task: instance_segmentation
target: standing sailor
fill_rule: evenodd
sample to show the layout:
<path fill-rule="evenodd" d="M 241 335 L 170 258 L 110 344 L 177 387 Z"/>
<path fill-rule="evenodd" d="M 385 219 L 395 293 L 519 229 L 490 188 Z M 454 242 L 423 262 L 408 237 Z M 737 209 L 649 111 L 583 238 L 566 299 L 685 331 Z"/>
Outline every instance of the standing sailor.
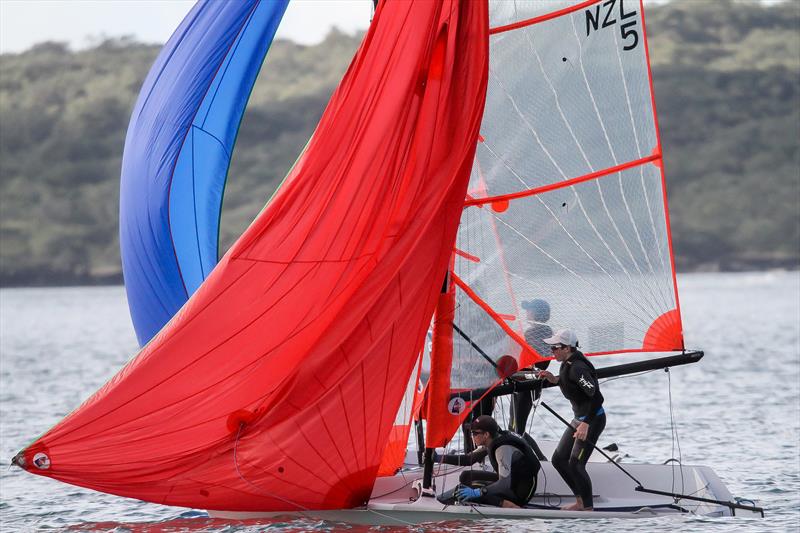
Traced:
<path fill-rule="evenodd" d="M 606 425 L 606 418 L 603 406 L 603 399 L 592 363 L 577 349 L 578 345 L 577 336 L 571 329 L 561 329 L 553 336 L 543 340 L 549 345 L 554 356 L 561 364 L 558 377 L 545 370 L 541 371 L 537 376 L 558 385 L 564 395 L 571 403 L 574 415 L 571 425 L 564 433 L 552 457 L 553 465 L 576 496 L 576 503 L 565 507 L 564 510 L 593 510 L 593 505 L 591 480 L 586 470 L 585 466 L 599 437 Z"/>

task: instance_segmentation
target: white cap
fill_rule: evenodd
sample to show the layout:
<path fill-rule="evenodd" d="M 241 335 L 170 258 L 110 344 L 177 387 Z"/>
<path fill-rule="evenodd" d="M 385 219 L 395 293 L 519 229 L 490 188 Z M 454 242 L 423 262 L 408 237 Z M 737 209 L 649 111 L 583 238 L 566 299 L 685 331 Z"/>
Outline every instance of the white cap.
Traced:
<path fill-rule="evenodd" d="M 543 339 L 544 342 L 551 345 L 561 344 L 576 347 L 578 343 L 578 340 L 575 332 L 569 329 L 560 329 L 551 337 Z"/>

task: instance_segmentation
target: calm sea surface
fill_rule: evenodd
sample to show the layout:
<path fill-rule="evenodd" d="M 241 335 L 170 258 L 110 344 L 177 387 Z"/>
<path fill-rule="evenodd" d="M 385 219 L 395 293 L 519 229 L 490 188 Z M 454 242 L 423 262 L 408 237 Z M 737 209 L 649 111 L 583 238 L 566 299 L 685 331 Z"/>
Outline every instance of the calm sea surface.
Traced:
<path fill-rule="evenodd" d="M 476 532 L 509 531 L 634 531 L 657 532 L 691 531 L 716 532 L 800 531 L 800 274 L 796 273 L 700 274 L 679 276 L 687 347 L 705 349 L 706 357 L 698 364 L 676 368 L 668 374 L 662 371 L 604 383 L 608 424 L 600 443 L 616 442 L 629 456 L 627 462 L 661 462 L 679 454 L 671 433 L 669 390 L 684 463 L 710 465 L 728 485 L 734 495 L 749 498 L 768 509 L 766 519 L 727 518 L 723 519 L 690 518 L 633 520 L 490 522 L 451 522 L 428 528 L 366 528 L 312 520 L 243 522 L 210 520 L 204 512 L 155 505 L 93 492 L 4 467 L 0 469 L 0 531 L 111 531 L 115 532 L 216 531 L 234 532 L 275 531 L 416 531 L 423 530 Z M 137 349 L 122 287 L 0 290 L 0 460 L 7 464 L 15 453 L 62 418 L 114 374 Z M 556 438 L 561 432 L 557 422 L 541 411 L 534 418 L 535 436 Z M 552 388 L 545 398 L 564 413 L 568 409 Z M 619 356 L 599 362 L 605 364 L 632 359 Z"/>

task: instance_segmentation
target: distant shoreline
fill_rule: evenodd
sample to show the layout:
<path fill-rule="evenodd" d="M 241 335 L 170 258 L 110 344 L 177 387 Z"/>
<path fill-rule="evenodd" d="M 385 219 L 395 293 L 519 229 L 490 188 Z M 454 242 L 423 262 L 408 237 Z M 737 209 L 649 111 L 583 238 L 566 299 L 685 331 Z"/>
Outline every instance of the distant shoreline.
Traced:
<path fill-rule="evenodd" d="M 121 272 L 95 276 L 87 275 L 66 275 L 62 273 L 51 273 L 39 272 L 34 275 L 28 275 L 6 276 L 0 277 L 0 288 L 45 288 L 68 287 L 117 286 L 125 284 Z M 721 261 L 717 263 L 705 263 L 677 269 L 679 274 L 708 273 L 749 273 L 772 272 L 795 272 L 800 271 L 800 261 L 796 258 L 781 260 L 735 260 Z"/>

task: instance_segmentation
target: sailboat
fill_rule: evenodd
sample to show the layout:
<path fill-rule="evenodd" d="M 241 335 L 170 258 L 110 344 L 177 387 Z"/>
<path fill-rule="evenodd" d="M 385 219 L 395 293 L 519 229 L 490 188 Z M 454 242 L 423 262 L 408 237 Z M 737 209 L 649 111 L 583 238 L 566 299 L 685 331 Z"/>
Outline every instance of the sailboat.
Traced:
<path fill-rule="evenodd" d="M 533 518 L 648 517 L 691 512 L 718 516 L 758 510 L 736 501 L 710 468 L 681 465 L 626 465 L 592 462 L 598 514 L 562 511 L 550 504 L 554 495 L 569 494 L 547 462 L 548 493 L 534 495 L 532 508 L 508 509 L 442 504 L 435 495 L 457 484 L 458 470 L 433 471 L 430 459 L 434 447 L 447 445 L 477 400 L 506 392 L 511 374 L 547 357 L 525 342 L 521 298 L 534 295 L 550 302 L 550 324 L 574 327 L 588 356 L 632 352 L 676 352 L 684 363 L 699 357 L 684 350 L 660 148 L 641 3 L 590 1 L 506 3 L 445 0 L 438 2 L 382 2 L 351 66 L 331 99 L 310 142 L 274 197 L 176 314 L 117 375 L 67 417 L 20 452 L 13 463 L 35 474 L 109 493 L 169 505 L 208 509 L 213 516 L 241 518 L 292 514 L 370 523 L 410 523 L 457 518 Z M 414 411 L 424 421 L 424 466 L 409 464 L 405 449 Z M 423 397 L 417 393 L 421 357 L 429 351 L 430 373 Z M 682 495 L 668 488 L 677 468 L 684 483 Z M 433 317 L 432 345 L 425 343 Z"/>

